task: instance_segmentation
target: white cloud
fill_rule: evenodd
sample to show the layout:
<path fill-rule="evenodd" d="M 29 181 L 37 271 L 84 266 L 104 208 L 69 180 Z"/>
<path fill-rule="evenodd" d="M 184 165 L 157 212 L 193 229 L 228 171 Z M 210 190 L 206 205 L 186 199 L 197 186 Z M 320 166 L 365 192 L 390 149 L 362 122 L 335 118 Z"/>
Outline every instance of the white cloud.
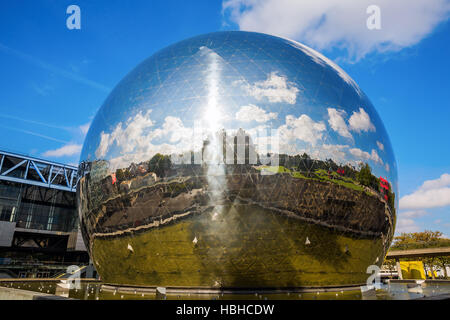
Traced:
<path fill-rule="evenodd" d="M 399 216 L 406 218 L 417 218 L 425 216 L 430 214 L 426 211 L 422 210 L 414 210 L 412 211 L 400 212 Z"/>
<path fill-rule="evenodd" d="M 404 209 L 427 208 L 450 206 L 450 187 L 444 187 L 446 188 L 435 189 L 433 190 L 417 191 L 409 195 L 404 196 L 400 200 L 400 207 Z"/>
<path fill-rule="evenodd" d="M 235 116 L 237 120 L 245 122 L 249 122 L 254 121 L 261 123 L 267 122 L 268 121 L 272 119 L 276 119 L 277 115 L 277 113 L 269 112 L 269 113 L 257 106 L 252 104 L 251 104 L 247 106 L 242 106 L 236 114 Z"/>
<path fill-rule="evenodd" d="M 419 232 L 420 228 L 413 219 L 405 218 L 399 218 L 397 221 L 396 229 L 396 233 L 400 234 L 401 233 Z"/>
<path fill-rule="evenodd" d="M 421 229 L 417 223 L 414 219 L 420 218 L 428 215 L 430 214 L 426 211 L 422 210 L 410 210 L 412 211 L 408 211 L 400 212 L 398 217 L 396 229 L 396 233 L 400 233 L 405 232 L 405 233 L 412 232 L 417 232 Z"/>
<path fill-rule="evenodd" d="M 361 160 L 371 160 L 377 163 L 382 164 L 383 164 L 383 161 L 382 160 L 375 149 L 372 149 L 371 153 L 364 151 L 358 148 L 351 148 L 353 149 L 349 149 L 350 154 Z"/>
<path fill-rule="evenodd" d="M 378 148 L 382 151 L 384 151 L 384 146 L 381 142 L 377 141 L 376 143 L 377 143 Z"/>
<path fill-rule="evenodd" d="M 49 150 L 43 153 L 42 156 L 47 157 L 56 157 L 71 156 L 80 154 L 82 147 L 82 145 L 76 144 L 67 144 L 60 148 L 53 150 Z"/>
<path fill-rule="evenodd" d="M 317 141 L 322 139 L 323 133 L 326 129 L 325 123 L 321 122 L 315 122 L 308 116 L 304 114 L 297 118 L 291 115 L 286 116 L 286 124 L 279 127 L 279 133 L 281 141 L 286 141 L 290 140 L 294 141 L 296 139 L 311 143 L 311 145 L 315 145 Z"/>
<path fill-rule="evenodd" d="M 433 180 L 429 180 L 424 182 L 423 185 L 419 188 L 422 190 L 429 190 L 436 189 L 448 186 L 450 186 L 450 174 L 445 173 L 443 174 L 442 174 L 440 178 Z"/>
<path fill-rule="evenodd" d="M 375 3 L 371 0 L 332 0 L 310 1 L 275 0 L 223 0 L 223 12 L 225 17 L 238 25 L 241 30 L 254 31 L 278 35 L 301 41 L 320 50 L 332 47 L 339 47 L 345 50 L 349 59 L 356 61 L 371 52 L 382 52 L 397 51 L 416 44 L 432 32 L 437 25 L 448 18 L 450 10 L 450 3 L 446 0 L 379 0 Z M 369 16 L 366 11 L 368 6 L 375 4 L 379 6 L 381 11 L 381 30 L 369 30 L 366 23 Z"/>
<path fill-rule="evenodd" d="M 329 118 L 328 122 L 332 129 L 337 132 L 342 136 L 348 138 L 353 139 L 353 138 L 350 132 L 344 119 L 345 113 L 346 115 L 345 111 L 332 108 L 328 108 L 328 114 Z"/>
<path fill-rule="evenodd" d="M 371 131 L 376 131 L 375 127 L 372 123 L 369 116 L 363 108 L 359 108 L 359 112 L 355 111 L 352 114 L 352 115 L 349 120 L 349 124 L 350 130 L 358 132 L 358 133 L 364 131 L 366 132 Z"/>
<path fill-rule="evenodd" d="M 279 102 L 285 102 L 289 104 L 293 104 L 296 102 L 297 94 L 299 90 L 293 82 L 288 82 L 286 77 L 278 75 L 277 72 L 272 72 L 266 80 L 262 81 L 256 82 L 252 85 L 248 84 L 243 84 L 243 81 L 236 81 L 234 85 L 242 85 L 249 95 L 255 97 L 259 101 L 266 99 L 270 102 L 274 103 Z"/>
<path fill-rule="evenodd" d="M 450 206 L 450 174 L 445 173 L 441 175 L 439 179 L 425 181 L 416 191 L 410 194 L 405 196 L 400 199 L 400 209 L 418 209 L 440 207 Z"/>

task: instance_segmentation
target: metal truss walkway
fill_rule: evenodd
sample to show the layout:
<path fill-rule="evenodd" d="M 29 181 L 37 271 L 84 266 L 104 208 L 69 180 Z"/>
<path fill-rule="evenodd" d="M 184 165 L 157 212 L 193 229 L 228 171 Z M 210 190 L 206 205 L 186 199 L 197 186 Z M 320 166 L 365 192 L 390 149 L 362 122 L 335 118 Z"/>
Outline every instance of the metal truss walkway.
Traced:
<path fill-rule="evenodd" d="M 48 161 L 3 151 L 0 150 L 0 180 L 51 188 L 65 191 L 76 192 L 76 188 L 79 180 L 77 173 L 78 169 L 76 167 Z"/>

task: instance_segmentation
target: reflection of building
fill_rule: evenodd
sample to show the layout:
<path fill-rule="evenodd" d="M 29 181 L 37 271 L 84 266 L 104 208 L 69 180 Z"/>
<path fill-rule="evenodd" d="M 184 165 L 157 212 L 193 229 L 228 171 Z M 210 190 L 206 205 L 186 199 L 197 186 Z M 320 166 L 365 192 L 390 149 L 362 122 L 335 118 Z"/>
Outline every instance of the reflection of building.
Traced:
<path fill-rule="evenodd" d="M 0 151 L 0 274 L 14 276 L 50 276 L 56 272 L 65 270 L 65 266 L 72 264 L 83 264 L 87 262 L 88 257 L 78 229 L 75 192 L 78 177 L 76 167 L 55 163 L 34 158 Z"/>
<path fill-rule="evenodd" d="M 383 195 L 385 200 L 388 201 L 389 184 L 387 180 L 380 177 L 380 190 Z"/>

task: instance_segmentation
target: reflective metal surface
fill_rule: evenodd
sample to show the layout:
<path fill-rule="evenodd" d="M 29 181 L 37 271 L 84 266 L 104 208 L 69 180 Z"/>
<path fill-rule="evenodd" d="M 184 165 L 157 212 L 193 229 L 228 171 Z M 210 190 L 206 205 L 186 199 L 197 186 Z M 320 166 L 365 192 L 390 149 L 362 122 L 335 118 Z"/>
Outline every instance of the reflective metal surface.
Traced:
<path fill-rule="evenodd" d="M 318 286 L 365 283 L 367 267 L 372 264 L 381 265 L 394 233 L 397 189 L 396 163 L 388 136 L 378 115 L 367 97 L 345 72 L 322 55 L 299 43 L 263 34 L 243 32 L 219 32 L 188 39 L 161 50 L 139 65 L 117 85 L 97 114 L 86 137 L 79 168 L 78 200 L 83 236 L 99 274 L 104 282 L 141 285 L 244 288 Z"/>

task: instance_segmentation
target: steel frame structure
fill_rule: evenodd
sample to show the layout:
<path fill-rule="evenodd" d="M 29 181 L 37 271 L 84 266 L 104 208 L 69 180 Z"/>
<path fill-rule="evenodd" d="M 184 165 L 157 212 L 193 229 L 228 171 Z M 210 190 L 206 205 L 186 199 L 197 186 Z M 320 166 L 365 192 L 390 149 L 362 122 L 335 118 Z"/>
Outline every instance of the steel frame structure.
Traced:
<path fill-rule="evenodd" d="M 79 180 L 77 167 L 62 164 L 39 159 L 14 153 L 6 152 L 0 150 L 0 180 L 15 182 L 25 184 L 51 188 L 65 191 L 76 192 L 76 188 Z M 5 169 L 5 162 L 9 160 L 11 162 L 18 162 L 14 165 Z M 38 178 L 33 179 L 32 170 L 36 173 Z"/>

